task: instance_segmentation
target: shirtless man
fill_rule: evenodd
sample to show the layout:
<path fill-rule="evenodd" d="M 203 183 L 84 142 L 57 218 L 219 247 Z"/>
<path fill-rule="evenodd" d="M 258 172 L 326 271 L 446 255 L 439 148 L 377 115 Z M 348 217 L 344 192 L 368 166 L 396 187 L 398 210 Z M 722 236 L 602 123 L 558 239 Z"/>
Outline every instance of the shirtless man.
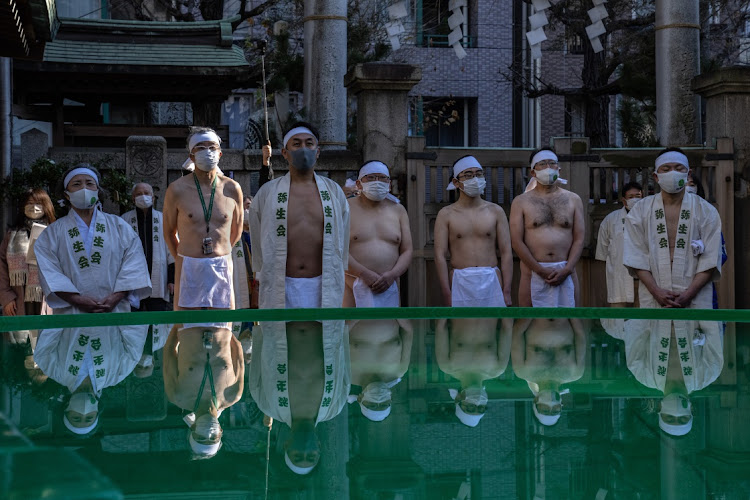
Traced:
<path fill-rule="evenodd" d="M 523 319 L 516 322 L 513 329 L 512 352 L 512 362 L 515 373 L 527 382 L 534 396 L 532 407 L 534 413 L 539 422 L 547 426 L 556 424 L 562 413 L 561 386 L 581 378 L 584 372 L 587 348 L 586 333 L 580 320 L 576 319 L 561 319 Z"/>
<path fill-rule="evenodd" d="M 244 361 L 241 343 L 231 334 L 230 325 L 218 323 L 202 325 L 175 325 L 170 332 L 163 351 L 163 372 L 165 393 L 169 401 L 181 408 L 193 412 L 184 418 L 191 431 L 188 441 L 197 458 L 210 458 L 218 452 L 221 446 L 222 430 L 218 420 L 223 410 L 235 404 L 242 396 L 244 383 Z"/>
<path fill-rule="evenodd" d="M 243 198 L 241 189 L 238 183 L 218 173 L 218 164 L 222 154 L 220 144 L 221 140 L 212 129 L 194 127 L 188 137 L 189 158 L 196 164 L 193 173 L 184 176 L 170 184 L 165 195 L 163 216 L 164 236 L 170 252 L 175 260 L 175 280 L 174 309 L 234 309 L 231 249 L 241 238 L 243 213 Z"/>
<path fill-rule="evenodd" d="M 363 388 L 357 398 L 362 414 L 371 421 L 382 421 L 390 415 L 392 399 L 391 389 L 401 381 L 409 366 L 413 339 L 413 330 L 408 320 L 384 319 L 386 320 L 363 320 L 350 324 L 349 334 L 351 371 L 352 383 Z"/>
<path fill-rule="evenodd" d="M 507 367 L 510 356 L 510 346 L 513 321 L 508 318 L 502 319 L 499 332 L 497 318 L 463 318 L 451 320 L 450 330 L 446 319 L 438 320 L 436 325 L 435 342 L 436 359 L 440 370 L 459 380 L 461 390 L 449 389 L 450 394 L 455 403 L 455 414 L 462 423 L 471 427 L 476 426 L 485 414 L 488 398 L 484 385 L 484 381 L 499 377 Z"/>
<path fill-rule="evenodd" d="M 521 261 L 521 278 L 519 288 L 519 304 L 524 307 L 576 307 L 575 268 L 583 249 L 584 231 L 583 206 L 579 196 L 558 186 L 559 168 L 557 156 L 551 149 L 543 149 L 532 154 L 530 164 L 532 177 L 537 181 L 535 188 L 515 198 L 511 207 L 510 224 L 512 246 Z"/>
<path fill-rule="evenodd" d="M 409 267 L 413 250 L 407 212 L 402 205 L 387 198 L 391 187 L 388 167 L 379 161 L 371 161 L 364 164 L 360 170 L 357 185 L 363 195 L 349 198 L 350 216 L 350 250 L 343 307 L 396 307 L 400 305 L 397 280 Z"/>
<path fill-rule="evenodd" d="M 508 222 L 502 207 L 481 198 L 486 184 L 483 168 L 473 156 L 465 156 L 456 161 L 453 166 L 454 177 L 447 190 L 459 189 L 460 195 L 456 202 L 440 210 L 435 223 L 434 232 L 435 263 L 444 305 L 458 307 L 501 307 L 512 305 L 511 289 L 513 265 Z M 449 274 L 447 261 L 449 254 L 453 271 Z M 500 260 L 500 269 L 496 268 Z"/>
<path fill-rule="evenodd" d="M 259 307 L 263 309 L 278 308 L 339 308 L 343 302 L 345 283 L 344 275 L 348 260 L 349 228 L 349 207 L 342 189 L 332 180 L 315 174 L 313 168 L 319 156 L 318 135 L 311 124 L 297 123 L 284 136 L 282 154 L 288 163 L 289 173 L 266 183 L 257 192 L 250 209 L 250 222 L 253 270 L 260 285 Z M 290 408 L 279 406 L 279 401 L 305 400 L 290 407 L 295 414 L 299 411 L 302 424 L 296 424 L 294 414 L 286 420 L 292 430 L 292 439 L 286 445 L 288 467 L 296 473 L 307 474 L 315 467 L 319 456 L 314 433 L 315 425 L 328 414 L 335 416 L 331 399 L 317 389 L 325 382 L 332 381 L 323 360 L 330 350 L 323 347 L 344 338 L 344 321 L 308 322 L 287 323 L 260 322 L 264 338 L 288 344 L 290 389 L 272 400 L 275 407 L 263 409 L 265 414 L 287 413 Z M 308 421 L 309 414 L 300 404 L 311 405 L 319 409 L 316 420 Z M 292 393 L 292 379 L 303 381 L 294 385 L 305 389 L 297 395 Z M 296 353 L 304 353 L 305 363 L 291 363 Z"/>

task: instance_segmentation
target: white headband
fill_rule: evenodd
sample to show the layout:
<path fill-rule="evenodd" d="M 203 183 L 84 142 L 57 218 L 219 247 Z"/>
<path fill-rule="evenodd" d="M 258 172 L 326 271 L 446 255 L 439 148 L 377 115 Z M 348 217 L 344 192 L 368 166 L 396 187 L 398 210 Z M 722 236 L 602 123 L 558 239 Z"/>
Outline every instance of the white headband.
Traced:
<path fill-rule="evenodd" d="M 99 179 L 94 171 L 86 167 L 79 167 L 75 168 L 64 178 L 63 187 L 66 188 L 71 179 L 77 175 L 82 174 L 88 175 L 92 177 L 95 181 L 98 187 L 99 185 Z"/>
<path fill-rule="evenodd" d="M 317 140 L 317 138 L 313 132 L 309 128 L 301 126 L 302 127 L 296 127 L 292 129 L 284 136 L 283 141 L 283 146 L 285 149 L 289 140 L 295 135 L 304 133 L 312 135 Z"/>
<path fill-rule="evenodd" d="M 533 156 L 530 164 L 530 168 L 534 168 L 537 163 L 544 160 L 553 160 L 557 163 L 559 161 L 557 155 L 553 152 L 549 150 L 542 150 Z"/>
<path fill-rule="evenodd" d="M 669 151 L 657 157 L 655 161 L 655 168 L 658 169 L 662 165 L 668 163 L 678 163 L 684 166 L 689 169 L 689 163 L 687 157 L 683 154 L 679 152 L 675 151 Z"/>
<path fill-rule="evenodd" d="M 221 138 L 213 131 L 209 131 L 207 132 L 202 132 L 194 134 L 190 137 L 188 151 L 191 152 L 196 145 L 201 142 L 213 142 L 220 146 L 221 142 Z"/>
<path fill-rule="evenodd" d="M 390 177 L 390 174 L 387 166 L 381 162 L 377 161 L 371 161 L 364 164 L 361 168 L 359 172 L 358 180 L 361 180 L 364 176 L 372 174 L 381 174 Z"/>
<path fill-rule="evenodd" d="M 467 156 L 460 159 L 454 163 L 453 168 L 453 177 L 457 178 L 460 173 L 469 168 L 478 168 L 483 169 L 480 163 L 472 156 Z M 452 181 L 445 190 L 454 190 L 456 189 Z"/>
<path fill-rule="evenodd" d="M 210 457 L 216 455 L 221 447 L 222 444 L 221 439 L 219 442 L 212 444 L 202 444 L 197 442 L 193 437 L 192 432 L 190 432 L 189 437 L 189 443 L 192 450 L 195 454 Z"/>
<path fill-rule="evenodd" d="M 95 429 L 98 423 L 98 415 L 94 422 L 90 425 L 86 427 L 76 427 L 71 424 L 67 417 L 67 415 L 63 414 L 63 422 L 66 428 L 75 434 L 80 435 L 84 435 L 88 434 Z"/>
<path fill-rule="evenodd" d="M 285 460 L 286 464 L 289 468 L 291 470 L 297 474 L 301 475 L 305 475 L 310 473 L 315 467 L 315 465 L 308 467 L 301 467 L 294 465 L 286 452 L 285 455 Z"/>
<path fill-rule="evenodd" d="M 680 424 L 668 424 L 664 422 L 660 413 L 658 418 L 659 422 L 659 426 L 661 430 L 673 436 L 682 436 L 686 434 L 691 431 L 693 419 L 692 417 L 687 423 L 679 425 Z"/>

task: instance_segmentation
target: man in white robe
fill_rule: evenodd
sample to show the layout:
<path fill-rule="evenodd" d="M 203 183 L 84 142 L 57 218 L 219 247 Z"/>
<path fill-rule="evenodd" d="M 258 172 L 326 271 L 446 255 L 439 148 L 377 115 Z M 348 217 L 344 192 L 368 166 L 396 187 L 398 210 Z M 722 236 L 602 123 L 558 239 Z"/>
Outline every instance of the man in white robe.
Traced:
<path fill-rule="evenodd" d="M 97 206 L 99 185 L 98 175 L 90 166 L 83 164 L 70 170 L 64 177 L 65 197 L 72 206 L 68 214 L 51 224 L 39 237 L 35 245 L 35 251 L 40 271 L 40 281 L 47 303 L 56 314 L 74 314 L 84 312 L 129 312 L 132 306 L 138 307 L 140 300 L 151 295 L 151 284 L 142 248 L 138 237 L 131 227 L 120 217 L 102 212 Z"/>
<path fill-rule="evenodd" d="M 499 377 L 507 368 L 510 352 L 512 325 L 512 319 L 502 319 L 498 329 L 498 318 L 462 318 L 452 319 L 450 330 L 446 319 L 438 320 L 436 325 L 435 342 L 435 353 L 439 369 L 449 375 L 459 380 L 461 390 L 449 389 L 449 394 L 454 401 L 456 417 L 466 426 L 476 427 L 485 414 L 488 401 L 488 395 L 483 383 L 487 380 Z"/>
<path fill-rule="evenodd" d="M 636 300 L 635 293 L 634 279 L 623 264 L 623 254 L 625 219 L 630 210 L 642 197 L 642 186 L 634 181 L 623 185 L 621 199 L 623 207 L 608 214 L 602 222 L 599 229 L 595 256 L 597 260 L 605 261 L 607 292 L 607 299 L 611 307 L 620 307 L 633 306 Z"/>
<path fill-rule="evenodd" d="M 709 283 L 719 280 L 721 265 L 721 222 L 717 210 L 709 203 L 698 196 L 685 191 L 689 169 L 687 157 L 677 148 L 667 148 L 656 158 L 654 178 L 661 188 L 661 192 L 645 198 L 634 206 L 626 218 L 623 262 L 633 276 L 640 280 L 638 294 L 641 307 L 650 308 L 668 307 L 712 309 L 712 288 Z"/>
<path fill-rule="evenodd" d="M 686 435 L 692 427 L 693 419 L 689 395 L 695 391 L 705 388 L 718 378 L 724 366 L 723 349 L 723 336 L 720 322 L 701 321 L 630 320 L 602 320 L 602 325 L 609 335 L 624 341 L 627 367 L 641 384 L 664 393 L 659 414 L 659 425 L 664 432 L 676 436 Z"/>
<path fill-rule="evenodd" d="M 62 421 L 70 431 L 83 436 L 94 431 L 98 423 L 98 402 L 104 388 L 115 386 L 132 373 L 141 356 L 148 329 L 146 325 L 45 329 L 41 331 L 34 353 L 34 359 L 43 372 L 57 382 L 67 387 L 73 396 L 71 400 L 73 404 L 66 409 Z M 81 400 L 85 401 L 87 411 L 83 414 L 75 404 Z"/>
<path fill-rule="evenodd" d="M 122 218 L 129 223 L 139 237 L 147 263 L 152 285 L 152 295 L 142 301 L 138 311 L 167 311 L 170 297 L 174 292 L 175 261 L 168 249 L 163 234 L 163 214 L 154 208 L 153 188 L 147 183 L 139 183 L 134 185 L 132 192 L 132 198 L 136 208 L 123 214 Z"/>
<path fill-rule="evenodd" d="M 561 386 L 582 378 L 584 372 L 587 349 L 587 337 L 581 321 L 577 319 L 554 319 L 538 318 L 518 320 L 513 329 L 512 354 L 512 365 L 517 376 L 527 381 L 528 385 L 534 396 L 532 409 L 538 421 L 545 426 L 555 425 L 562 416 L 562 402 L 561 395 L 568 391 Z"/>
<path fill-rule="evenodd" d="M 350 403 L 357 402 L 363 415 L 371 421 L 381 421 L 388 417 L 391 411 L 392 399 L 392 388 L 398 384 L 407 371 L 411 357 L 413 337 L 413 329 L 409 320 L 384 319 L 386 320 L 360 320 L 349 324 L 349 334 L 352 383 L 363 388 L 359 395 L 350 395 L 348 399 Z"/>
<path fill-rule="evenodd" d="M 344 274 L 348 261 L 349 227 L 349 207 L 342 189 L 332 180 L 315 174 L 313 168 L 319 155 L 318 136 L 311 124 L 297 123 L 286 134 L 283 140 L 282 154 L 289 164 L 289 174 L 265 183 L 257 193 L 250 208 L 250 223 L 253 270 L 259 283 L 259 307 L 263 309 L 304 308 L 338 308 L 342 305 L 345 285 Z M 345 325 L 343 321 L 327 321 L 322 324 L 315 322 L 289 323 L 260 323 L 260 327 L 267 338 L 281 339 L 284 335 L 297 337 L 301 331 L 318 339 L 313 349 L 332 343 L 343 342 Z M 312 461 L 301 452 L 299 461 L 295 452 L 287 462 L 291 468 L 300 467 L 309 473 L 317 462 L 317 454 Z M 306 446 L 310 444 L 311 431 L 308 420 L 305 428 Z"/>

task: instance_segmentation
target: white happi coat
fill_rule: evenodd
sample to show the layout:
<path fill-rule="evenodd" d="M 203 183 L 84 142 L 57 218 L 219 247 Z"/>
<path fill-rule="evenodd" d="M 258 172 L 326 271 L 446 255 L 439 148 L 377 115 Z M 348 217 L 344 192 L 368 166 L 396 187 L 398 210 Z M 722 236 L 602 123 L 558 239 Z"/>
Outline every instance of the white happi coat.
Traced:
<path fill-rule="evenodd" d="M 131 291 L 130 299 L 138 302 L 151 294 L 151 284 L 141 243 L 137 235 L 127 223 L 119 217 L 96 210 L 90 229 L 92 242 L 89 252 L 78 228 L 75 214 L 72 209 L 66 216 L 57 220 L 41 233 L 35 245 L 35 251 L 40 272 L 40 282 L 48 305 L 53 308 L 55 314 L 74 314 L 83 312 L 57 296 L 57 292 L 70 292 L 101 299 L 119 291 Z M 114 307 L 113 312 L 130 312 L 131 306 L 128 300 L 122 300 Z"/>
<path fill-rule="evenodd" d="M 152 267 L 151 274 L 152 292 L 151 297 L 169 301 L 170 297 L 168 287 L 168 265 L 175 263 L 175 260 L 169 251 L 166 245 L 166 241 L 163 235 L 163 216 L 162 212 L 152 209 L 151 237 L 153 242 L 152 251 Z M 122 215 L 123 220 L 127 221 L 138 235 L 137 208 Z"/>
<path fill-rule="evenodd" d="M 628 213 L 624 207 L 608 214 L 602 222 L 598 234 L 595 259 L 605 261 L 607 292 L 607 299 L 608 303 L 634 302 L 635 298 L 634 291 L 634 279 L 629 273 L 623 262 L 625 220 Z"/>
<path fill-rule="evenodd" d="M 285 288 L 287 249 L 287 224 L 288 200 L 290 188 L 290 173 L 263 185 L 257 193 L 250 208 L 250 227 L 252 254 L 252 266 L 259 284 L 259 308 L 285 308 Z M 344 272 L 348 265 L 349 231 L 349 207 L 342 189 L 334 181 L 316 174 L 315 178 L 320 194 L 324 215 L 324 237 L 322 257 L 322 308 L 338 308 L 342 306 L 345 283 Z"/>
<path fill-rule="evenodd" d="M 280 323 L 281 328 L 268 328 L 269 322 L 261 322 L 261 328 L 253 329 L 253 358 L 250 368 L 249 387 L 252 398 L 264 414 L 292 426 L 292 419 L 289 395 L 288 345 L 284 322 Z M 333 419 L 341 412 L 346 403 L 351 384 L 348 332 L 332 328 L 325 328 L 325 324 L 334 322 L 324 322 L 323 335 L 323 369 L 325 376 L 325 381 L 316 423 Z"/>
<path fill-rule="evenodd" d="M 679 294 L 687 289 L 697 273 L 713 270 L 712 282 L 719 279 L 721 266 L 721 221 L 717 211 L 712 205 L 695 194 L 685 193 L 682 203 L 675 242 L 674 258 L 671 266 L 663 201 L 661 193 L 644 198 L 636 204 L 626 218 L 623 261 L 633 276 L 638 269 L 650 271 L 659 287 Z M 691 308 L 712 308 L 712 288 L 709 283 L 700 290 L 690 304 Z M 656 308 L 661 307 L 641 281 L 639 287 L 639 300 L 642 308 Z M 693 256 L 691 241 L 702 240 L 706 250 L 699 256 Z"/>
<path fill-rule="evenodd" d="M 670 349 L 672 320 L 633 320 L 609 319 L 602 321 L 602 325 L 610 336 L 624 340 L 627 367 L 640 383 L 648 387 L 664 392 Z M 718 378 L 723 368 L 723 336 L 719 321 L 674 321 L 675 337 L 685 384 L 688 393 L 705 388 Z"/>
<path fill-rule="evenodd" d="M 127 377 L 133 370 L 141 357 L 148 330 L 148 325 L 134 325 L 130 326 L 119 326 L 47 329 L 41 331 L 34 353 L 34 360 L 46 375 L 68 388 L 72 393 L 87 375 L 80 370 L 86 370 L 86 357 L 90 355 L 90 377 L 97 396 L 101 395 L 103 389 L 117 384 Z"/>

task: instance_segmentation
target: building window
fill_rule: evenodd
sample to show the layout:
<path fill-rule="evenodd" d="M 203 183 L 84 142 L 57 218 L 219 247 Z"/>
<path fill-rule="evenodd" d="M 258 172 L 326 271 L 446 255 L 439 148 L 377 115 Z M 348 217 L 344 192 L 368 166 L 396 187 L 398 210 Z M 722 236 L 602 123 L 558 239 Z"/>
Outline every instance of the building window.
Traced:
<path fill-rule="evenodd" d="M 468 99 L 446 98 L 434 98 L 424 97 L 422 103 L 422 124 L 427 146 L 442 147 L 469 147 L 469 126 L 470 120 L 468 115 L 470 107 Z"/>
<path fill-rule="evenodd" d="M 565 135 L 569 137 L 579 137 L 585 135 L 585 104 L 579 99 L 568 97 L 565 98 L 565 122 L 564 126 L 565 130 Z"/>
<path fill-rule="evenodd" d="M 449 8 L 449 0 L 415 0 L 415 6 L 417 21 L 417 45 L 425 47 L 448 47 L 449 35 L 451 31 L 448 20 L 453 13 Z M 463 33 L 462 46 L 465 48 L 474 47 L 473 37 L 469 36 L 468 30 L 469 22 L 468 16 L 469 12 L 468 1 L 467 6 L 460 9 L 464 17 L 464 22 L 459 26 Z"/>
<path fill-rule="evenodd" d="M 566 53 L 573 55 L 580 55 L 584 53 L 584 41 L 582 36 L 578 33 L 572 32 L 566 29 L 566 36 L 565 40 L 566 46 Z"/>

